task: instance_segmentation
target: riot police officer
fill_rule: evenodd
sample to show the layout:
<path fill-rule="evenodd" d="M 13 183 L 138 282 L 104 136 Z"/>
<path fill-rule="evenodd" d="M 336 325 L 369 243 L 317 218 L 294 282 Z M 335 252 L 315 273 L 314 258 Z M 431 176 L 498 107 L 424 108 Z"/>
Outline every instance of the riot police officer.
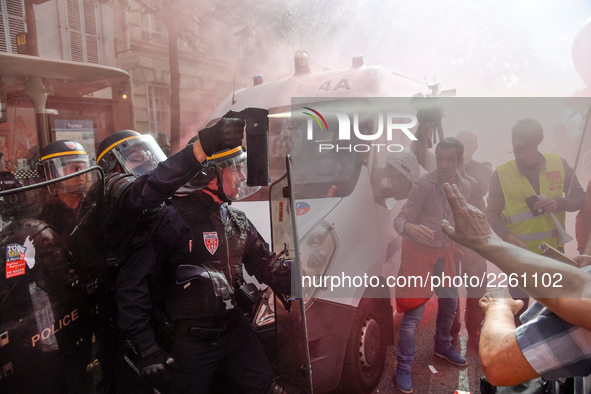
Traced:
<path fill-rule="evenodd" d="M 56 232 L 70 255 L 72 268 L 76 269 L 81 281 L 91 280 L 99 274 L 104 262 L 103 234 L 96 234 L 103 229 L 104 220 L 102 207 L 103 195 L 103 180 L 98 178 L 98 171 L 83 171 L 90 167 L 91 161 L 84 147 L 79 142 L 68 140 L 58 140 L 47 145 L 41 152 L 41 163 L 44 180 L 63 179 L 48 186 L 49 196 L 42 206 L 42 211 L 38 217 L 42 221 L 48 223 L 52 230 Z"/>
<path fill-rule="evenodd" d="M 54 198 L 43 207 L 40 219 L 50 224 L 55 232 L 66 241 L 78 222 L 84 199 L 90 185 L 90 180 L 87 174 L 82 174 L 49 186 L 49 191 Z M 44 178 L 48 180 L 62 178 L 90 167 L 89 157 L 84 147 L 79 142 L 68 140 L 58 140 L 47 145 L 41 152 L 41 162 Z"/>
<path fill-rule="evenodd" d="M 41 152 L 42 175 L 47 180 L 60 180 L 49 185 L 47 196 L 35 191 L 35 205 L 31 204 L 32 218 L 16 220 L 3 229 L 2 245 L 13 236 L 18 239 L 26 234 L 35 242 L 23 248 L 31 255 L 30 264 L 26 267 L 19 283 L 35 289 L 36 298 L 32 298 L 32 309 L 36 316 L 47 314 L 50 324 L 68 315 L 68 326 L 60 326 L 50 338 L 40 335 L 39 343 L 32 342 L 31 351 L 51 343 L 50 352 L 37 354 L 47 356 L 43 363 L 50 366 L 36 381 L 21 377 L 20 383 L 27 387 L 39 386 L 38 390 L 50 392 L 83 392 L 95 390 L 99 383 L 100 367 L 104 360 L 99 348 L 104 342 L 97 312 L 100 308 L 100 283 L 104 259 L 104 251 L 101 232 L 102 214 L 100 207 L 102 196 L 102 181 L 95 178 L 86 170 L 90 165 L 90 159 L 81 143 L 69 140 L 59 140 L 47 145 Z M 24 302 L 19 307 L 30 313 Z M 27 277 L 35 280 L 27 283 Z M 30 349 L 21 349 L 24 354 Z"/>
<path fill-rule="evenodd" d="M 119 265 L 129 258 L 131 251 L 149 240 L 154 227 L 163 213 L 163 204 L 166 199 L 172 196 L 177 189 L 185 184 L 203 170 L 207 162 L 207 155 L 223 149 L 242 144 L 244 120 L 232 118 L 222 118 L 215 125 L 199 130 L 200 139 L 196 143 L 190 144 L 177 153 L 167 158 L 152 136 L 144 135 L 132 130 L 117 131 L 103 140 L 99 145 L 97 161 L 107 175 L 105 179 L 107 243 L 107 257 L 110 265 Z"/>
<path fill-rule="evenodd" d="M 259 188 L 246 188 L 246 153 L 240 145 L 209 156 L 206 170 L 179 189 L 168 205 L 165 215 L 159 224 L 150 243 L 137 252 L 137 257 L 126 262 L 117 279 L 117 300 L 120 316 L 120 326 L 130 339 L 139 357 L 138 364 L 144 375 L 151 379 L 160 389 L 169 386 L 171 392 L 208 393 L 214 373 L 221 368 L 227 377 L 239 384 L 246 393 L 263 393 L 274 388 L 273 372 L 258 338 L 237 304 L 239 290 L 244 284 L 243 267 L 261 282 L 268 284 L 279 293 L 288 294 L 290 281 L 289 270 L 272 252 L 242 211 L 232 208 L 228 203 L 245 197 Z M 171 327 L 168 346 L 156 341 L 158 327 L 150 317 L 151 311 L 155 306 L 166 313 L 165 326 Z"/>
<path fill-rule="evenodd" d="M 240 119 L 223 118 L 214 125 L 199 131 L 200 141 L 189 146 L 167 159 L 155 140 L 150 135 L 144 135 L 132 130 L 123 130 L 113 133 L 100 143 L 98 151 L 98 163 L 106 173 L 105 186 L 106 204 L 106 244 L 108 264 L 111 273 L 113 288 L 119 267 L 142 259 L 141 249 L 151 238 L 157 226 L 166 214 L 166 206 L 162 203 L 179 188 L 203 170 L 207 160 L 207 154 L 233 146 L 240 145 L 243 137 L 244 121 Z M 123 362 L 123 355 L 119 354 L 115 359 L 119 365 L 115 374 L 117 392 L 139 392 L 141 383 L 134 379 L 128 363 L 137 362 L 138 355 Z M 155 314 L 158 308 L 154 308 L 147 316 L 148 321 L 159 320 Z M 119 321 L 121 326 L 126 327 L 124 318 Z M 117 316 L 113 316 L 116 326 Z M 145 392 L 151 392 L 151 388 L 147 388 Z"/>
<path fill-rule="evenodd" d="M 102 167 L 107 175 L 106 180 L 107 203 L 118 211 L 151 209 L 158 207 L 179 188 L 204 169 L 207 162 L 207 156 L 221 150 L 242 144 L 245 122 L 241 119 L 223 117 L 215 125 L 200 130 L 198 140 L 168 158 L 151 135 L 144 135 L 132 130 L 117 131 L 103 140 L 98 147 L 97 163 Z"/>

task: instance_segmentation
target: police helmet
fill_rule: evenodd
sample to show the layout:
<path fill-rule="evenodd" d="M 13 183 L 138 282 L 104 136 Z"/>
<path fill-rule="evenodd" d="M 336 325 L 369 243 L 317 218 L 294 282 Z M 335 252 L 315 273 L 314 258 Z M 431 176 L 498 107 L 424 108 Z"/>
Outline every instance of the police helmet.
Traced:
<path fill-rule="evenodd" d="M 245 198 L 257 192 L 261 186 L 246 186 L 247 172 L 246 162 L 247 158 L 246 150 L 242 145 L 234 148 L 218 152 L 208 158 L 208 166 L 215 168 L 218 178 L 218 188 L 220 196 L 227 201 L 237 201 Z"/>
<path fill-rule="evenodd" d="M 114 133 L 103 140 L 99 145 L 97 161 L 106 173 L 120 172 L 137 175 L 141 175 L 148 172 L 157 167 L 160 162 L 166 160 L 166 156 L 155 140 L 151 135 L 143 135 L 133 130 L 122 130 Z"/>
<path fill-rule="evenodd" d="M 77 172 L 87 169 L 90 165 L 90 159 L 84 147 L 79 142 L 68 140 L 59 140 L 49 144 L 42 150 L 40 159 L 43 170 L 43 174 L 46 180 L 58 179 Z M 60 193 L 78 193 L 85 192 L 88 186 L 86 176 L 81 176 L 73 179 L 56 184 Z M 56 193 L 55 185 L 48 186 L 50 193 Z"/>
<path fill-rule="evenodd" d="M 218 152 L 207 158 L 207 165 L 203 171 L 199 173 L 189 182 L 177 191 L 177 194 L 189 193 L 195 190 L 205 189 L 212 180 L 217 179 L 217 191 L 209 190 L 225 201 L 230 202 L 239 200 L 247 197 L 253 194 L 259 190 L 260 186 L 252 187 L 246 185 L 247 174 L 246 161 L 246 148 L 239 146 L 234 148 Z M 197 135 L 188 141 L 188 146 L 193 144 L 200 138 Z"/>
<path fill-rule="evenodd" d="M 41 152 L 41 163 L 43 167 L 43 172 L 46 180 L 57 179 L 85 169 L 90 166 L 90 159 L 84 147 L 79 142 L 68 140 L 59 140 L 47 145 Z"/>

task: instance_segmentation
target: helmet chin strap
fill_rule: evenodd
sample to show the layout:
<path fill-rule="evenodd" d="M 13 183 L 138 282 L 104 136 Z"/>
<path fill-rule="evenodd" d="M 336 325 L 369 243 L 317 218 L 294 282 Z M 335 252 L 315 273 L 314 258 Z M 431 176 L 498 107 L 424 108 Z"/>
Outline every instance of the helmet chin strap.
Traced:
<path fill-rule="evenodd" d="M 216 176 L 216 180 L 217 190 L 210 188 L 210 184 L 203 188 L 203 190 L 205 190 L 217 197 L 222 201 L 227 203 L 231 203 L 232 202 L 226 195 L 223 190 L 223 185 L 221 181 L 219 176 Z"/>

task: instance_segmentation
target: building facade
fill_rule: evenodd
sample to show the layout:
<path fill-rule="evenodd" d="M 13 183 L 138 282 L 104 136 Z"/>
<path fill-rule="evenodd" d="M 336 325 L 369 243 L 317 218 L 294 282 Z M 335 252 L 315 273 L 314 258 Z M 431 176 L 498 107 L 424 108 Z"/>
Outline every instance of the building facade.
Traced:
<path fill-rule="evenodd" d="M 116 67 L 114 20 L 112 7 L 90 0 L 5 0 L 0 3 L 0 63 L 2 114 L 0 126 L 0 151 L 3 155 L 3 164 L 7 170 L 20 171 L 31 168 L 39 153 L 39 148 L 54 140 L 68 138 L 81 141 L 93 157 L 99 141 L 114 130 L 130 124 L 129 103 L 112 93 L 127 85 L 128 74 Z"/>
<path fill-rule="evenodd" d="M 156 136 L 160 133 L 170 134 L 170 73 L 167 31 L 160 21 L 132 0 L 131 7 L 124 9 L 118 0 L 107 3 L 94 0 L 5 0 L 0 3 L 0 63 L 2 115 L 0 119 L 0 151 L 3 155 L 3 164 L 7 170 L 23 170 L 31 168 L 41 146 L 57 139 L 69 138 L 81 141 L 92 156 L 100 141 L 116 130 L 131 129 Z M 179 46 L 179 59 L 181 78 L 180 100 L 181 104 L 181 147 L 202 127 L 219 102 L 232 91 L 251 84 L 248 76 L 253 74 L 242 65 L 239 50 L 233 45 L 227 31 L 206 27 L 198 32 L 208 40 L 197 44 L 198 50 Z"/>
<path fill-rule="evenodd" d="M 142 133 L 148 133 L 156 136 L 163 132 L 170 136 L 170 69 L 168 53 L 168 34 L 164 24 L 137 3 L 133 2 L 129 10 L 125 10 L 117 3 L 113 4 L 116 22 L 116 38 L 117 66 L 130 72 L 130 86 L 125 90 L 132 105 L 132 128 Z M 181 127 L 181 147 L 199 130 L 203 127 L 210 115 L 223 98 L 236 89 L 242 88 L 252 83 L 249 76 L 253 74 L 243 63 L 240 48 L 232 44 L 232 38 L 227 30 L 219 30 L 214 26 L 199 27 L 197 49 L 179 44 L 179 62 L 181 77 L 180 87 Z"/>

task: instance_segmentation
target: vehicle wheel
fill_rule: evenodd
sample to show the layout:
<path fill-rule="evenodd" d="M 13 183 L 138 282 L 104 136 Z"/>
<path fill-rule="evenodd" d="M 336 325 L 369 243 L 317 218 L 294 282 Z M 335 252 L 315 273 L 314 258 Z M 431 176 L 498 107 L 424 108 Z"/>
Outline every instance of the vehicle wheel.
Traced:
<path fill-rule="evenodd" d="M 356 393 L 369 393 L 375 387 L 378 382 L 385 363 L 386 349 L 389 343 L 388 336 L 394 335 L 389 328 L 388 320 L 393 317 L 388 313 L 391 309 L 387 298 L 381 299 L 362 299 L 358 307 L 354 322 L 349 337 L 345 354 L 339 392 Z"/>

